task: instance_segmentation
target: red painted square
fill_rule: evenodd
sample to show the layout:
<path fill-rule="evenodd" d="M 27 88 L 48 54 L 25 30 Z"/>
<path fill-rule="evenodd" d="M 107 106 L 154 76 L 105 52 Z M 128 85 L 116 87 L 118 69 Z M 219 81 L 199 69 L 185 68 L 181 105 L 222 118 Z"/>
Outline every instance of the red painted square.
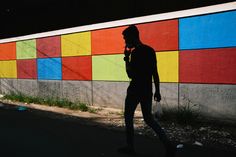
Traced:
<path fill-rule="evenodd" d="M 16 43 L 14 42 L 10 43 L 1 43 L 0 46 L 0 60 L 12 60 L 16 59 Z"/>
<path fill-rule="evenodd" d="M 83 56 L 79 57 L 63 57 L 62 60 L 62 79 L 65 80 L 92 80 L 92 57 L 90 56 Z"/>
<path fill-rule="evenodd" d="M 40 58 L 45 58 L 60 57 L 61 53 L 61 43 L 60 36 L 55 36 L 51 37 L 48 37 L 44 38 L 36 39 L 37 52 L 37 57 Z"/>
<path fill-rule="evenodd" d="M 126 27 L 119 27 L 115 28 L 105 29 L 92 31 L 92 39 L 92 53 L 93 55 L 102 54 L 119 54 L 123 53 L 125 44 L 122 33 L 123 31 Z"/>
<path fill-rule="evenodd" d="M 143 43 L 148 45 L 152 47 L 156 51 L 161 51 L 178 50 L 178 20 L 170 20 L 166 21 L 163 21 L 150 23 L 142 24 L 137 25 L 140 34 L 140 38 Z"/>
<path fill-rule="evenodd" d="M 36 79 L 37 77 L 37 70 L 36 59 L 29 59 L 25 60 L 17 60 L 17 78 L 22 79 Z"/>
<path fill-rule="evenodd" d="M 181 51 L 180 54 L 180 82 L 185 83 L 215 83 L 232 84 L 236 84 L 236 53 L 236 48 L 222 48 L 220 49 L 215 49 L 195 50 L 191 50 Z"/>

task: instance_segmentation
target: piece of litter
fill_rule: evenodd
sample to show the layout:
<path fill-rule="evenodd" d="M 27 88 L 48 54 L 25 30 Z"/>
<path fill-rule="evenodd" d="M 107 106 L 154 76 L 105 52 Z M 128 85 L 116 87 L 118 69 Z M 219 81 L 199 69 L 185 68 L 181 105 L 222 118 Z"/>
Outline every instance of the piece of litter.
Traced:
<path fill-rule="evenodd" d="M 176 146 L 177 149 L 181 149 L 185 146 L 183 144 L 179 144 Z"/>
<path fill-rule="evenodd" d="M 196 140 L 193 144 L 193 145 L 202 146 L 203 146 L 203 144 L 197 141 Z"/>
<path fill-rule="evenodd" d="M 23 106 L 19 106 L 21 107 L 18 107 L 18 111 L 23 111 L 27 110 L 27 108 Z"/>

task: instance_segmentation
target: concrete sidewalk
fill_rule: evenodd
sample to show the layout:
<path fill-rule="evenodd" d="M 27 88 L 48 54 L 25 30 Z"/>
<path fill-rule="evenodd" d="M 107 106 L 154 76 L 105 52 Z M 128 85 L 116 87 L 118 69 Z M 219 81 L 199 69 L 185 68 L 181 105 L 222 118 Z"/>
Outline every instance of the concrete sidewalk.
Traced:
<path fill-rule="evenodd" d="M 80 119 L 67 118 L 69 117 L 63 118 L 63 115 L 59 116 L 54 113 L 45 114 L 45 111 L 30 110 L 22 111 L 18 111 L 16 107 L 0 107 L 0 156 L 3 157 L 70 157 L 74 156 L 83 157 L 123 157 L 128 156 L 116 152 L 117 148 L 123 145 L 125 140 L 125 136 L 124 131 L 109 129 L 99 126 L 95 124 L 93 125 L 86 123 L 87 120 L 82 118 Z M 222 150 L 211 148 L 185 145 L 184 148 L 177 151 L 176 157 L 219 157 L 223 156 L 226 157 L 235 157 L 236 154 L 235 150 Z M 135 145 L 137 152 L 137 156 L 142 157 L 164 157 L 165 150 L 159 140 L 151 139 L 140 135 L 136 135 Z"/>

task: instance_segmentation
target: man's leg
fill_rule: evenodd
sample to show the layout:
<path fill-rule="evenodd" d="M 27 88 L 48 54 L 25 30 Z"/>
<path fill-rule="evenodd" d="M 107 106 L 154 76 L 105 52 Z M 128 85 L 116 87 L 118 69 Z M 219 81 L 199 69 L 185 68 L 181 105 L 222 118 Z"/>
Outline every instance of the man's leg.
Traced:
<path fill-rule="evenodd" d="M 126 133 L 126 137 L 128 146 L 129 146 L 133 147 L 134 139 L 134 125 L 133 123 L 134 113 L 138 104 L 138 101 L 136 97 L 135 99 L 135 96 L 127 94 L 127 96 L 125 102 L 125 108 L 124 115 L 125 119 Z"/>
<path fill-rule="evenodd" d="M 141 107 L 144 119 L 144 120 L 148 126 L 149 125 L 152 128 L 159 137 L 162 142 L 165 146 L 166 150 L 166 157 L 174 157 L 175 155 L 176 148 L 172 145 L 170 141 L 166 135 L 165 131 L 162 129 L 158 122 L 154 120 L 152 113 L 152 97 L 147 99 L 146 98 L 141 101 Z"/>
<path fill-rule="evenodd" d="M 145 99 L 141 101 L 141 107 L 144 120 L 148 126 L 150 126 L 155 132 L 159 137 L 160 139 L 163 143 L 165 145 L 169 144 L 169 140 L 166 135 L 164 131 L 161 127 L 157 121 L 155 121 L 153 116 L 152 113 L 152 97 L 148 98 L 145 98 Z"/>
<path fill-rule="evenodd" d="M 134 128 L 133 123 L 134 113 L 136 108 L 138 104 L 138 100 L 137 100 L 136 96 L 131 93 L 131 95 L 128 91 L 125 101 L 125 109 L 124 114 L 125 120 L 126 134 L 126 138 L 127 146 L 120 148 L 117 150 L 121 153 L 131 154 L 135 154 L 134 145 Z"/>

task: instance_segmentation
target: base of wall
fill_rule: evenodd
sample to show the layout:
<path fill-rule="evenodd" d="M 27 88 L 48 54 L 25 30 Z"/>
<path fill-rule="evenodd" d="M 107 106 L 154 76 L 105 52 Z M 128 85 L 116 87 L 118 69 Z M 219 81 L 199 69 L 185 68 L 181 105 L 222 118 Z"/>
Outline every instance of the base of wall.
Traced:
<path fill-rule="evenodd" d="M 96 81 L 70 81 L 48 80 L 41 80 L 19 79 L 0 79 L 0 93 L 4 94 L 8 94 L 12 92 L 21 93 L 32 96 L 43 97 L 65 98 L 69 100 L 74 102 L 78 101 L 86 103 L 91 105 L 109 107 L 123 109 L 126 95 L 126 91 L 129 85 L 129 82 L 118 82 Z M 161 83 L 160 88 L 162 97 L 161 106 L 169 108 L 178 108 L 179 106 L 188 105 L 192 106 L 195 105 L 193 109 L 197 109 L 200 113 L 209 117 L 216 118 L 222 120 L 236 120 L 236 85 L 222 85 L 200 84 L 195 84 Z M 155 103 L 153 100 L 153 108 L 155 113 Z"/>

